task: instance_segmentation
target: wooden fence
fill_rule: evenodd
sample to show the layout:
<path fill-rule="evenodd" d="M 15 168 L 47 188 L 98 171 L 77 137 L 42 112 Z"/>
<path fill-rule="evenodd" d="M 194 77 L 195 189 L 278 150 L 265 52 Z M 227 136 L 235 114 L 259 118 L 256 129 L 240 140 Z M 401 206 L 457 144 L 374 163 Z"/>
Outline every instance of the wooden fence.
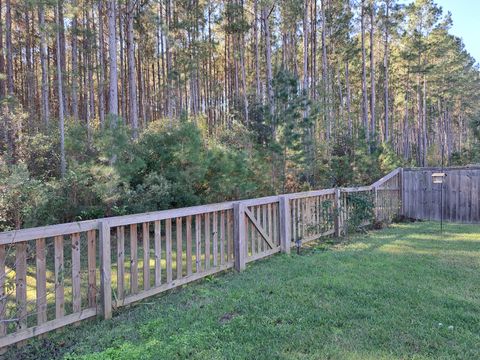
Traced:
<path fill-rule="evenodd" d="M 280 252 L 289 253 L 291 247 L 329 235 L 341 236 L 355 207 L 353 195 L 362 195 L 374 200 L 376 219 L 387 221 L 399 214 L 401 201 L 401 169 L 397 169 L 371 186 L 355 188 L 337 188 L 161 211 L 41 227 L 0 233 L 0 348 L 97 315 L 110 319 L 112 310 L 230 268 L 243 270 L 247 263 Z"/>
<path fill-rule="evenodd" d="M 447 176 L 444 180 L 442 196 L 442 184 L 433 184 L 432 179 L 432 173 L 443 171 L 439 168 L 404 169 L 404 214 L 406 217 L 426 220 L 440 220 L 443 211 L 443 219 L 446 221 L 466 223 L 480 223 L 480 166 L 472 166 L 468 167 L 454 167 L 443 169 Z"/>

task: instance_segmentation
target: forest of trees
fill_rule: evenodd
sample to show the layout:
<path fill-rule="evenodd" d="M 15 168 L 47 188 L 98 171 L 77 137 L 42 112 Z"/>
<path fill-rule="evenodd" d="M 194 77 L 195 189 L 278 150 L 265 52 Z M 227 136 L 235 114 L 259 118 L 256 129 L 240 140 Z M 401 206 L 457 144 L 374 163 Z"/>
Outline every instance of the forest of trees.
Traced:
<path fill-rule="evenodd" d="M 480 162 L 480 69 L 459 38 L 450 34 L 451 16 L 430 0 L 416 0 L 408 5 L 391 0 L 0 0 L 0 230 L 253 196 L 338 185 L 365 184 L 398 165 L 440 165 L 443 152 L 446 164 Z"/>

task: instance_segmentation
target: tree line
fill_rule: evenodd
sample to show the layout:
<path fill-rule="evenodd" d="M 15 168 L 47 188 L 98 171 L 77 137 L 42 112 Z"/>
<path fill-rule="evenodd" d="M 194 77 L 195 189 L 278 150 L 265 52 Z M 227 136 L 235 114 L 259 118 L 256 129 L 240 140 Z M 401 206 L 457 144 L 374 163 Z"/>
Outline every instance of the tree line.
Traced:
<path fill-rule="evenodd" d="M 461 40 L 449 32 L 453 20 L 432 0 L 416 0 L 405 6 L 394 0 L 89 0 L 0 0 L 0 89 L 2 126 L 0 145 L 4 178 L 12 177 L 15 169 L 24 165 L 29 178 L 45 181 L 64 179 L 82 165 L 113 167 L 118 173 L 125 162 L 135 162 L 126 152 L 139 145 L 148 131 L 178 134 L 185 130 L 185 123 L 194 124 L 196 129 L 191 131 L 201 137 L 200 147 L 212 149 L 214 143 L 226 151 L 241 152 L 244 161 L 270 175 L 260 187 L 266 191 L 286 191 L 300 188 L 360 182 L 396 164 L 437 165 L 444 155 L 446 163 L 478 161 L 478 127 L 480 115 L 480 75 L 478 65 L 465 48 Z M 129 180 L 129 186 L 137 186 L 141 181 Z"/>

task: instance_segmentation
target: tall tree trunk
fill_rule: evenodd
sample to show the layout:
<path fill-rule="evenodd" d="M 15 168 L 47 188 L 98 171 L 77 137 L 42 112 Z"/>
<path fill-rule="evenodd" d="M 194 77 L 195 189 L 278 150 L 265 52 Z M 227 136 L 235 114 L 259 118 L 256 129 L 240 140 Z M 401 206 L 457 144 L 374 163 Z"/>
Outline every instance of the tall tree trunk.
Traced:
<path fill-rule="evenodd" d="M 321 0 L 321 7 L 322 29 L 322 76 L 323 98 L 323 108 L 326 130 L 326 138 L 329 142 L 331 135 L 331 122 L 329 106 L 329 97 L 328 74 L 327 49 L 326 37 L 327 33 L 327 25 L 325 7 L 325 0 Z"/>
<path fill-rule="evenodd" d="M 50 112 L 49 107 L 49 80 L 47 64 L 48 58 L 46 32 L 45 16 L 45 12 L 43 3 L 40 3 L 38 12 L 40 32 L 40 49 L 41 71 L 41 101 L 42 116 L 46 129 L 49 125 Z"/>
<path fill-rule="evenodd" d="M 64 123 L 64 114 L 63 91 L 62 74 L 61 55 L 61 50 L 60 27 L 59 23 L 60 19 L 60 5 L 57 0 L 56 7 L 56 18 L 57 22 L 56 37 L 57 66 L 57 74 L 58 96 L 58 108 L 59 106 L 58 114 L 59 120 L 60 142 L 60 161 L 61 177 L 64 178 L 66 174 L 66 163 L 65 146 Z"/>
<path fill-rule="evenodd" d="M 249 122 L 249 106 L 247 92 L 247 79 L 246 75 L 245 56 L 245 45 L 244 36 L 245 35 L 241 34 L 241 42 L 242 42 L 240 50 L 240 57 L 241 55 L 240 64 L 242 76 L 242 92 L 244 105 L 244 109 L 245 123 L 248 124 Z"/>
<path fill-rule="evenodd" d="M 373 141 L 375 137 L 376 127 L 376 120 L 375 116 L 376 102 L 375 77 L 375 68 L 374 45 L 374 37 L 375 5 L 373 0 L 370 5 L 370 81 L 371 85 L 370 104 L 370 117 L 371 115 L 370 124 L 370 137 Z"/>
<path fill-rule="evenodd" d="M 426 104 L 427 98 L 427 91 L 426 87 L 427 87 L 426 75 L 424 73 L 423 76 L 422 99 L 423 102 L 422 107 L 423 114 L 422 115 L 422 135 L 423 151 L 422 166 L 426 166 L 427 162 L 428 142 L 427 135 L 428 137 L 427 128 L 427 108 Z M 423 65 L 426 66 L 426 64 Z"/>
<path fill-rule="evenodd" d="M 308 38 L 309 34 L 308 13 L 308 0 L 305 0 L 304 3 L 303 26 L 303 91 L 307 96 L 308 92 Z"/>
<path fill-rule="evenodd" d="M 105 124 L 105 61 L 104 56 L 105 52 L 104 45 L 104 27 L 103 4 L 103 0 L 98 0 L 98 18 L 99 38 L 98 57 L 99 67 L 98 90 L 98 104 L 100 124 L 102 129 L 104 128 Z"/>
<path fill-rule="evenodd" d="M 71 92 L 72 110 L 73 116 L 75 123 L 79 123 L 78 97 L 78 77 L 79 73 L 78 56 L 78 27 L 77 6 L 77 2 L 73 1 L 72 5 L 74 8 L 74 16 L 72 22 L 71 47 L 72 54 L 71 57 L 72 64 L 71 87 Z"/>
<path fill-rule="evenodd" d="M 62 78 L 64 85 L 68 84 L 68 80 L 66 68 L 66 48 L 65 37 L 64 14 L 64 0 L 59 0 L 59 17 L 57 26 L 59 26 L 60 38 L 60 61 L 62 73 Z M 63 88 L 62 98 L 64 111 L 64 115 L 68 116 L 67 98 L 67 94 L 68 88 L 65 86 Z"/>
<path fill-rule="evenodd" d="M 165 40 L 166 64 L 167 89 L 165 98 L 166 100 L 167 115 L 171 126 L 173 123 L 173 107 L 174 101 L 172 101 L 171 97 L 173 94 L 173 87 L 171 75 L 172 63 L 172 58 L 170 46 L 170 19 L 171 5 L 170 0 L 166 0 L 165 15 L 166 33 L 164 36 Z"/>
<path fill-rule="evenodd" d="M 108 18 L 109 40 L 109 65 L 110 69 L 109 76 L 109 114 L 112 127 L 116 127 L 118 115 L 118 78 L 117 63 L 116 20 L 116 0 L 108 0 Z"/>
<path fill-rule="evenodd" d="M 368 113 L 367 108 L 367 96 L 366 73 L 366 61 L 365 38 L 365 7 L 364 0 L 361 0 L 361 40 L 362 62 L 362 104 L 361 102 L 362 112 L 361 114 L 362 118 L 362 124 L 365 131 L 366 140 L 369 141 Z"/>
<path fill-rule="evenodd" d="M 351 114 L 351 90 L 349 76 L 349 63 L 348 58 L 345 62 L 345 72 L 346 92 L 346 103 L 348 122 L 348 132 L 349 136 L 353 136 L 353 130 Z"/>
<path fill-rule="evenodd" d="M 2 0 L 0 0 L 0 73 L 5 74 L 5 62 L 4 53 L 3 34 L 3 25 L 2 12 L 3 7 Z M 0 99 L 4 98 L 6 94 L 5 80 L 2 76 L 0 79 Z"/>
<path fill-rule="evenodd" d="M 135 8 L 134 10 L 135 2 L 132 0 L 128 0 L 127 7 L 127 51 L 128 65 L 129 87 L 129 106 L 130 124 L 132 128 L 133 134 L 133 138 L 137 138 L 138 134 L 138 109 L 137 88 L 135 64 L 135 50 L 133 26 L 134 14 Z"/>
<path fill-rule="evenodd" d="M 311 77 L 312 77 L 310 86 L 311 90 L 311 95 L 312 99 L 317 99 L 317 83 L 318 85 L 317 76 L 317 56 L 316 58 L 317 50 L 317 0 L 313 0 L 313 7 L 311 13 L 311 18 L 312 18 L 311 22 L 312 26 L 311 37 L 312 37 L 311 42 L 311 62 L 312 60 L 311 69 Z"/>
<path fill-rule="evenodd" d="M 424 152 L 425 150 L 423 146 L 424 145 L 422 140 L 423 138 L 423 134 L 421 134 L 423 127 L 423 121 L 422 117 L 423 113 L 422 108 L 422 97 L 421 93 L 422 89 L 421 83 L 420 74 L 417 74 L 417 117 L 417 139 L 416 143 L 418 147 L 417 162 L 419 166 L 424 166 L 423 160 L 424 158 Z"/>
<path fill-rule="evenodd" d="M 31 10 L 29 5 L 26 6 L 25 13 L 26 39 L 25 47 L 26 69 L 26 82 L 25 91 L 27 108 L 30 115 L 30 123 L 32 122 L 35 112 L 34 106 L 35 94 L 34 80 L 33 57 L 33 48 L 32 37 L 33 39 L 32 31 L 29 29 L 33 28 L 33 11 L 31 17 Z"/>
<path fill-rule="evenodd" d="M 254 49 L 255 55 L 254 53 L 255 70 L 256 92 L 257 101 L 260 100 L 261 102 L 261 84 L 260 80 L 259 55 L 258 32 L 258 0 L 254 0 Z"/>
<path fill-rule="evenodd" d="M 127 120 L 127 113 L 128 115 L 127 106 L 127 86 L 126 73 L 125 50 L 125 38 L 124 33 L 125 31 L 124 16 L 119 16 L 119 38 L 120 72 L 121 96 L 120 102 L 121 110 L 122 123 L 125 124 Z"/>
<path fill-rule="evenodd" d="M 385 70 L 384 87 L 384 141 L 388 143 L 390 139 L 389 138 L 389 85 L 389 64 L 388 60 L 389 56 L 389 16 L 390 0 L 385 0 L 386 13 L 385 16 L 385 28 L 384 51 L 384 66 Z"/>
<path fill-rule="evenodd" d="M 11 4 L 11 0 L 6 0 L 6 16 L 5 20 L 6 32 L 6 38 L 5 42 L 6 48 L 7 75 L 7 92 L 9 96 L 14 96 L 14 86 L 13 67 L 13 63 L 12 40 L 12 25 Z"/>
<path fill-rule="evenodd" d="M 272 83 L 273 79 L 272 72 L 272 67 L 271 44 L 271 33 L 269 23 L 269 17 L 271 13 L 269 13 L 267 8 L 263 7 L 261 11 L 263 24 L 264 25 L 265 45 L 266 67 L 266 82 L 268 101 L 270 109 L 271 114 L 275 113 L 274 112 L 274 104 Z"/>
<path fill-rule="evenodd" d="M 245 123 L 249 125 L 249 107 L 247 91 L 247 81 L 245 61 L 245 40 L 243 32 L 239 34 L 240 48 L 240 65 L 242 77 L 242 93 L 243 97 L 244 109 Z M 243 1 L 242 4 L 242 19 L 245 20 L 244 18 Z"/>
<path fill-rule="evenodd" d="M 89 116 L 87 119 L 88 143 L 90 146 L 92 139 L 92 121 L 95 117 L 95 96 L 93 76 L 94 53 L 92 45 L 94 37 L 92 31 L 95 27 L 93 9 L 88 9 L 85 14 L 86 22 L 86 27 L 88 35 L 88 39 L 86 47 L 87 64 L 88 94 L 89 104 L 88 102 L 89 112 L 88 110 Z M 89 26 L 91 21 L 93 22 L 93 26 Z"/>

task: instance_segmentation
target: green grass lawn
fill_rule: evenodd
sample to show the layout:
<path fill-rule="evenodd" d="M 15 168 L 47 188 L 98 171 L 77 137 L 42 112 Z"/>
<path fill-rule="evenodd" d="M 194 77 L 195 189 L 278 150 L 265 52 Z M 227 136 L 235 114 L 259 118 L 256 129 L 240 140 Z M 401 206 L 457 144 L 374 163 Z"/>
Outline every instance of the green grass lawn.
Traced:
<path fill-rule="evenodd" d="M 30 342 L 22 348 L 10 350 L 6 358 L 27 359 L 73 358 L 91 359 L 396 359 L 480 359 L 480 226 L 447 224 L 443 236 L 439 236 L 439 224 L 431 222 L 397 224 L 385 230 L 375 231 L 333 244 L 318 243 L 300 254 L 280 255 L 252 263 L 242 275 L 232 271 L 157 297 L 153 297 L 117 313 L 111 321 L 88 321 Z"/>

